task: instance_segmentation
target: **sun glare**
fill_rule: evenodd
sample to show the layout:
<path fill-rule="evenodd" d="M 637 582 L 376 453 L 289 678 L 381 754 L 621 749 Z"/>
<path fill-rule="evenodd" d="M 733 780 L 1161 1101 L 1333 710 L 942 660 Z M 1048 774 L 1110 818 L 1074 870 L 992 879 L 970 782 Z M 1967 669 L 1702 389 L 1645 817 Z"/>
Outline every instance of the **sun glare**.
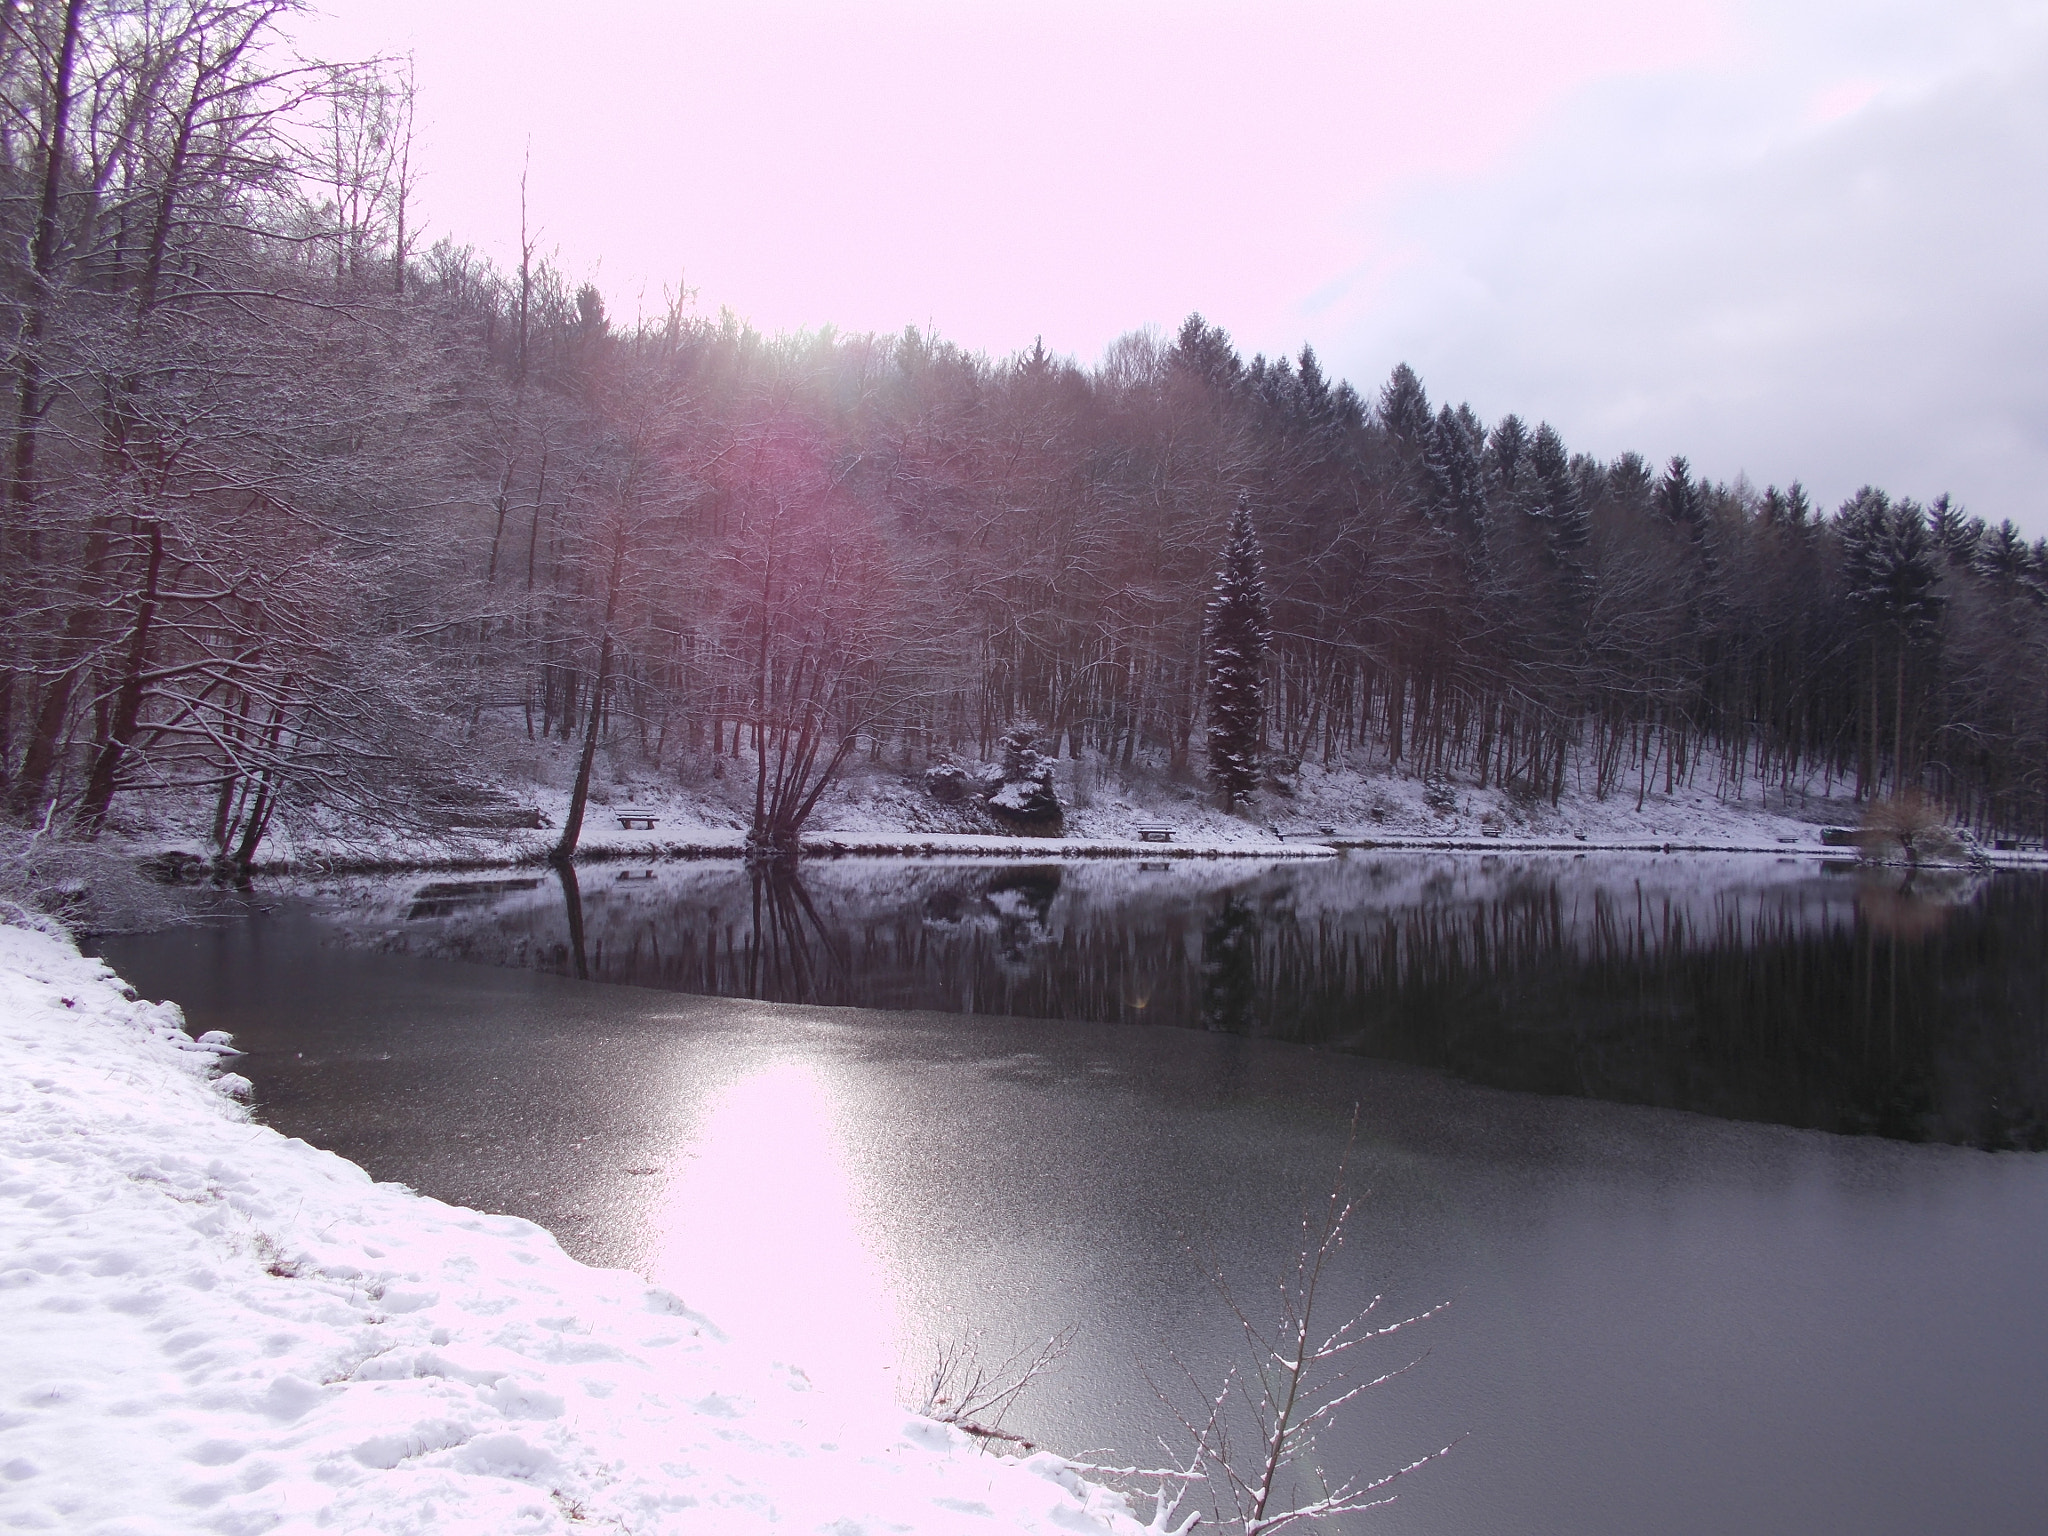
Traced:
<path fill-rule="evenodd" d="M 776 1352 L 824 1386 L 873 1381 L 893 1371 L 899 1327 L 896 1301 L 860 1232 L 835 1095 L 810 1064 L 781 1060 L 728 1088 L 704 1122 L 701 1135 L 676 1153 L 654 1277 L 735 1336 L 775 1344 Z"/>

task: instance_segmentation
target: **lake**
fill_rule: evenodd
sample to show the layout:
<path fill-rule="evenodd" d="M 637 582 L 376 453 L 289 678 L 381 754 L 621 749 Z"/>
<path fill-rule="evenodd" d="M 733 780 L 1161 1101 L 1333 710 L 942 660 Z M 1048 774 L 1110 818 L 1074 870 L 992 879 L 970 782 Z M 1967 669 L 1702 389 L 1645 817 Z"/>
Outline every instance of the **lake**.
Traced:
<path fill-rule="evenodd" d="M 344 882 L 258 893 L 254 908 L 191 930 L 106 941 L 102 951 L 146 993 L 183 1001 L 195 1025 L 236 1031 L 264 1119 L 433 1195 L 541 1220 L 580 1258 L 636 1268 L 824 1373 L 891 1373 L 911 1403 L 940 1344 L 973 1334 L 991 1356 L 1072 1326 L 1072 1349 L 1005 1422 L 1064 1451 L 1157 1462 L 1193 1389 L 1219 1380 L 1238 1352 L 1213 1274 L 1263 1302 L 1359 1118 L 1352 1187 L 1364 1196 L 1324 1306 L 1332 1321 L 1379 1293 L 1390 1318 L 1450 1300 L 1448 1311 L 1384 1342 L 1371 1365 L 1420 1364 L 1358 1400 L 1321 1447 L 1332 1474 L 1374 1474 L 1463 1436 L 1357 1528 L 1402 1532 L 1909 1532 L 2024 1528 L 2048 1496 L 2041 1427 L 2048 1396 L 2048 1158 L 2048 878 L 2020 873 L 1901 881 L 1803 859 L 1352 854 L 1332 861 L 1034 864 L 827 860 L 791 883 L 720 863 L 586 867 L 567 888 L 552 873 Z"/>

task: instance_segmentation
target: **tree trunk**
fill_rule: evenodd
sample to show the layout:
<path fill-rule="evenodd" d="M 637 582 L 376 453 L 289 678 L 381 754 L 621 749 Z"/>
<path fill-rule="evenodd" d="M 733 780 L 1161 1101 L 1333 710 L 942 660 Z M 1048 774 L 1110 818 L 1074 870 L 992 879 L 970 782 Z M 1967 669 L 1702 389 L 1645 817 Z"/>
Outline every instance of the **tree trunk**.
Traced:
<path fill-rule="evenodd" d="M 60 204 L 72 105 L 71 91 L 78 37 L 86 0 L 69 0 L 52 94 L 50 131 L 42 149 L 45 158 L 34 240 L 31 251 L 33 294 L 18 346 L 17 412 L 10 490 L 10 502 L 24 514 L 33 501 L 37 437 L 44 406 L 41 349 L 53 301 L 60 235 Z"/>
<path fill-rule="evenodd" d="M 88 662 L 87 648 L 102 611 L 99 589 L 103 576 L 110 531 L 105 517 L 96 517 L 86 543 L 84 576 L 65 625 L 59 659 L 70 662 L 62 672 L 46 681 L 40 696 L 21 767 L 11 791 L 10 804 L 16 815 L 28 815 L 43 797 L 50 772 L 54 766 L 77 683 Z"/>
<path fill-rule="evenodd" d="M 78 817 L 79 826 L 90 835 L 99 831 L 118 783 L 118 771 L 137 727 L 144 690 L 144 676 L 158 599 L 164 544 L 161 523 L 153 519 L 148 524 L 149 552 L 144 584 L 138 599 L 128 652 L 104 740 L 96 756 Z"/>
<path fill-rule="evenodd" d="M 561 837 L 549 858 L 559 866 L 573 860 L 580 836 L 599 737 L 602 715 L 600 706 L 609 674 L 612 649 L 612 639 L 608 627 L 601 641 L 597 674 L 590 691 L 585 734 L 570 804 Z"/>
<path fill-rule="evenodd" d="M 564 865 L 573 860 L 580 837 L 603 716 L 602 704 L 610 674 L 613 651 L 612 627 L 616 614 L 626 538 L 623 511 L 614 538 L 596 677 L 589 688 L 585 737 L 571 799 L 561 836 L 549 857 L 556 865 Z"/>

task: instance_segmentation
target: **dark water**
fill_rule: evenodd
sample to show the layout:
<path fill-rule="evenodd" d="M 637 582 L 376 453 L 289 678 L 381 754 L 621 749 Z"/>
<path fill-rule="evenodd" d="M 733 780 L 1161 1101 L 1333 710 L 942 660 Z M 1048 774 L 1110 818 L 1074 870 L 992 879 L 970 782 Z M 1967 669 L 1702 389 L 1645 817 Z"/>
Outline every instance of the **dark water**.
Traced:
<path fill-rule="evenodd" d="M 800 881 L 762 879 L 728 864 L 585 870 L 571 894 L 552 877 L 336 889 L 320 905 L 378 947 L 686 992 L 783 1001 L 1182 1026 L 1320 1046 L 1441 1069 L 1489 1086 L 1686 1109 L 1727 1118 L 1992 1148 L 2048 1149 L 2048 875 L 1902 877 L 1813 861 L 1683 857 L 1514 859 L 1356 855 L 1251 869 L 1225 864 L 1032 866 L 851 860 L 810 865 Z"/>
<path fill-rule="evenodd" d="M 1147 1383 L 1173 1384 L 1172 1352 L 1208 1384 L 1233 1363 L 1232 1324 L 1203 1278 L 1212 1266 L 1258 1297 L 1293 1250 L 1301 1209 L 1322 1194 L 1358 1106 L 1357 1184 L 1368 1192 L 1328 1301 L 1405 1313 L 1449 1297 L 1451 1310 L 1381 1350 L 1377 1366 L 1428 1357 L 1348 1412 L 1322 1448 L 1333 1473 L 1376 1473 L 1463 1434 L 1457 1451 L 1357 1529 L 1423 1533 L 2008 1531 L 2034 1528 L 2048 1495 L 2048 1158 L 1974 1147 L 2040 1144 L 2048 884 L 2020 875 L 1903 890 L 1810 865 L 1748 860 L 1357 858 L 1302 867 L 817 864 L 796 891 L 713 866 L 584 871 L 572 905 L 552 878 L 516 889 L 442 880 L 332 887 L 276 914 L 105 946 L 132 981 L 239 1035 L 266 1119 L 435 1195 L 542 1220 L 580 1257 L 638 1268 L 823 1368 L 917 1376 L 939 1338 L 978 1329 L 993 1348 L 1075 1325 L 1074 1352 L 1011 1423 L 1061 1448 L 1155 1461 L 1175 1425 Z"/>

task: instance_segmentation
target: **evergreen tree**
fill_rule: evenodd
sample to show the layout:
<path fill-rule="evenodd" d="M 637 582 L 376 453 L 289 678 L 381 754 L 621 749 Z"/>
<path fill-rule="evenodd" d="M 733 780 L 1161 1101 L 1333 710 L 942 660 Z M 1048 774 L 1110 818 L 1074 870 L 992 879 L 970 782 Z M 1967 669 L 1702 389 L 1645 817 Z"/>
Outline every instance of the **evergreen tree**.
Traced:
<path fill-rule="evenodd" d="M 1592 581 L 1587 549 L 1591 536 L 1591 520 L 1586 500 L 1558 432 L 1547 423 L 1540 425 L 1528 457 L 1535 481 L 1535 492 L 1528 510 L 1544 524 L 1546 552 L 1568 595 L 1576 602 L 1584 599 Z"/>
<path fill-rule="evenodd" d="M 1657 504 L 1660 511 L 1672 523 L 1692 531 L 1696 536 L 1705 519 L 1699 488 L 1691 479 L 1689 462 L 1682 456 L 1673 456 L 1669 461 L 1665 477 L 1658 487 Z"/>
<path fill-rule="evenodd" d="M 1331 415 L 1334 422 L 1346 431 L 1356 431 L 1364 426 L 1367 414 L 1364 400 L 1346 380 L 1339 383 L 1332 393 Z"/>
<path fill-rule="evenodd" d="M 1668 462 L 1665 478 L 1658 485 L 1656 496 L 1658 509 L 1668 521 L 1685 532 L 1691 544 L 1703 590 L 1713 592 L 1718 590 L 1721 572 L 1721 555 L 1711 511 L 1710 485 L 1692 478 L 1688 461 L 1682 456 L 1673 456 Z"/>
<path fill-rule="evenodd" d="M 1380 394 L 1378 418 L 1391 436 L 1405 448 L 1419 452 L 1427 446 L 1432 426 L 1432 417 L 1426 393 L 1418 377 L 1406 363 L 1398 364 Z"/>
<path fill-rule="evenodd" d="M 1485 476 L 1482 461 L 1483 433 L 1467 411 L 1462 415 L 1445 405 L 1434 420 L 1425 467 L 1427 479 L 1426 513 L 1432 525 L 1456 537 L 1470 577 L 1483 580 L 1489 569 Z"/>
<path fill-rule="evenodd" d="M 2028 547 L 2023 537 L 2011 520 L 2007 519 L 1980 539 L 1974 567 L 1983 575 L 2005 589 L 2024 580 L 2028 574 L 2030 557 Z"/>
<path fill-rule="evenodd" d="M 1229 810 L 1248 799 L 1258 786 L 1260 745 L 1264 726 L 1263 666 L 1271 636 L 1260 546 L 1253 525 L 1248 498 L 1241 497 L 1232 516 L 1220 566 L 1205 615 L 1204 638 L 1208 672 L 1209 718 L 1207 737 L 1210 777 Z"/>
<path fill-rule="evenodd" d="M 1292 422 L 1298 401 L 1298 385 L 1291 361 L 1284 356 L 1270 361 L 1262 354 L 1256 354 L 1247 369 L 1246 378 L 1251 394 L 1265 406 L 1276 422 L 1285 423 Z"/>
<path fill-rule="evenodd" d="M 1869 720 L 1871 758 L 1875 760 L 1879 711 L 1875 696 L 1883 669 L 1881 651 L 1890 651 L 1891 718 L 1893 742 L 1891 777 L 1894 794 L 1906 787 L 1908 766 L 1907 681 L 1912 658 L 1938 640 L 1942 607 L 1940 552 L 1920 504 L 1908 499 L 1893 505 L 1882 492 L 1866 486 L 1842 511 L 1838 521 L 1843 547 L 1845 598 L 1871 638 L 1873 697 Z"/>
<path fill-rule="evenodd" d="M 1510 414 L 1500 421 L 1490 434 L 1486 454 L 1491 506 L 1504 515 L 1523 509 L 1527 494 L 1529 436 L 1525 426 L 1518 416 Z"/>
<path fill-rule="evenodd" d="M 1227 333 L 1220 327 L 1208 324 L 1199 313 L 1191 313 L 1184 322 L 1169 356 L 1170 366 L 1192 375 L 1220 396 L 1231 393 L 1244 377 L 1245 369 Z"/>
<path fill-rule="evenodd" d="M 1331 414 L 1331 390 L 1312 348 L 1305 346 L 1299 358 L 1296 372 L 1298 409 L 1302 418 L 1309 424 L 1319 424 Z"/>
<path fill-rule="evenodd" d="M 2037 601 L 2048 601 L 2048 537 L 2036 541 L 2032 548 L 2027 577 L 2027 583 Z"/>
<path fill-rule="evenodd" d="M 1954 505 L 1950 496 L 1944 493 L 1935 498 L 1928 511 L 1930 531 L 1950 566 L 1959 569 L 1972 566 L 1987 531 L 1983 519 L 1968 518 L 1961 507 Z"/>
<path fill-rule="evenodd" d="M 1884 602 L 1886 547 L 1890 531 L 1891 507 L 1889 497 L 1874 487 L 1864 486 L 1837 512 L 1836 527 L 1841 546 L 1843 579 L 1849 603 L 1861 616 L 1881 614 Z"/>
<path fill-rule="evenodd" d="M 1868 601 L 1905 644 L 1924 644 L 1935 636 L 1944 599 L 1939 592 L 1941 569 L 1938 552 L 1921 508 L 1910 500 L 1895 506 L 1873 565 L 1874 589 L 1866 593 L 1851 592 L 1851 599 Z"/>
<path fill-rule="evenodd" d="M 1654 471 L 1638 453 L 1625 452 L 1608 469 L 1608 483 L 1610 494 L 1633 515 L 1642 516 L 1651 505 L 1655 479 Z"/>

